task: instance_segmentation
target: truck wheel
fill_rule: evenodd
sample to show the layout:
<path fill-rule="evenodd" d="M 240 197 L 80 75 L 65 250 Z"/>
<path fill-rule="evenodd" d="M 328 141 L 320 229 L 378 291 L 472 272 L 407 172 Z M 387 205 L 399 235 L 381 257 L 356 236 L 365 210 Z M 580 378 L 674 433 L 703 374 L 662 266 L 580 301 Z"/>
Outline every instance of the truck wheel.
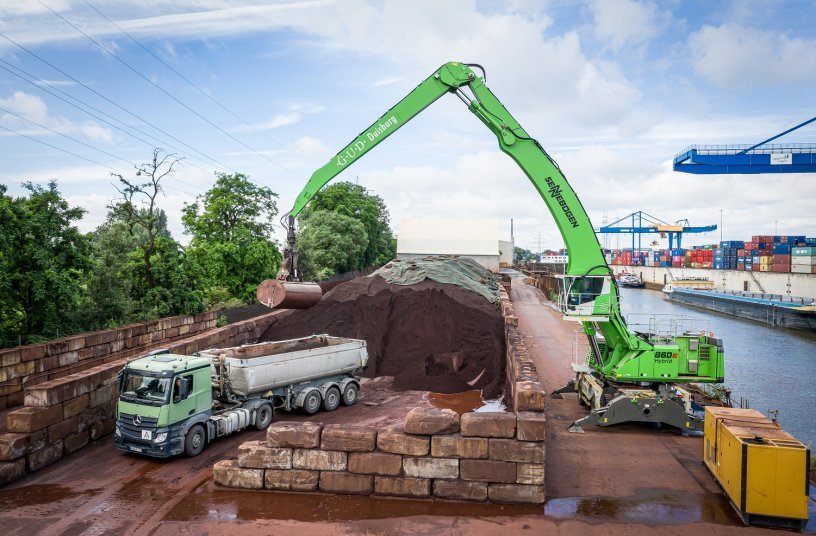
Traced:
<path fill-rule="evenodd" d="M 256 409 L 256 417 L 255 428 L 261 431 L 265 430 L 271 424 L 273 416 L 273 412 L 272 407 L 268 404 L 263 404 Z"/>
<path fill-rule="evenodd" d="M 323 409 L 327 411 L 333 411 L 339 406 L 340 402 L 340 390 L 336 387 L 330 387 L 326 392 L 323 402 Z"/>
<path fill-rule="evenodd" d="M 356 403 L 358 395 L 358 389 L 355 383 L 349 383 L 346 387 L 343 393 L 342 398 L 343 403 L 347 406 L 350 406 Z"/>
<path fill-rule="evenodd" d="M 189 457 L 194 457 L 198 455 L 203 451 L 206 441 L 204 429 L 201 425 L 194 425 L 187 433 L 185 437 L 185 454 Z"/>
<path fill-rule="evenodd" d="M 310 415 L 314 414 L 319 410 L 321 403 L 321 399 L 319 391 L 313 390 L 308 393 L 305 398 L 303 404 L 302 408 L 305 413 Z"/>

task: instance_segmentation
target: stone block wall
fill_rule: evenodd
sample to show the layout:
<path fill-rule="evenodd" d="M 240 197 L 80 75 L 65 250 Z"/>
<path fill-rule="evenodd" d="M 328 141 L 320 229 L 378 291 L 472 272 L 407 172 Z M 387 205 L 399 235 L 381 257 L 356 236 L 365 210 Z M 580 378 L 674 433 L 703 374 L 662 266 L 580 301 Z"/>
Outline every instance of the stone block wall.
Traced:
<path fill-rule="evenodd" d="M 539 381 L 537 370 L 529 355 L 528 351 L 518 328 L 518 319 L 515 313 L 514 307 L 506 291 L 502 287 L 501 292 L 501 303 L 502 313 L 505 320 L 507 393 L 506 399 L 516 412 L 544 412 L 547 392 Z"/>
<path fill-rule="evenodd" d="M 67 376 L 106 363 L 141 354 L 172 342 L 186 339 L 195 334 L 209 331 L 216 326 L 216 312 L 207 312 L 192 316 L 176 316 L 143 323 L 127 325 L 118 328 L 71 336 L 43 343 L 0 350 L 0 411 L 6 408 L 22 405 L 25 389 L 30 386 Z"/>
<path fill-rule="evenodd" d="M 116 406 L 118 395 L 116 377 L 131 354 L 136 357 L 139 353 L 122 353 L 109 343 L 99 343 L 109 345 L 107 354 L 99 354 L 101 364 L 53 379 L 25 387 L 22 392 L 24 405 L 6 413 L 6 432 L 0 431 L 0 485 L 19 479 L 26 473 L 36 471 L 85 446 L 89 443 L 114 431 Z M 164 339 L 159 338 L 142 350 L 165 347 L 172 353 L 187 354 L 218 346 L 232 346 L 255 341 L 266 328 L 277 311 L 256 318 L 201 332 L 204 327 L 214 325 L 214 314 L 205 313 L 196 329 L 199 333 L 193 337 Z M 96 333 L 77 337 L 86 340 L 95 340 Z M 169 325 L 160 320 L 158 325 Z"/>
<path fill-rule="evenodd" d="M 265 441 L 249 441 L 240 446 L 237 459 L 217 462 L 213 469 L 214 483 L 225 487 L 261 490 L 319 492 L 338 494 L 372 495 L 517 504 L 543 504 L 545 500 L 544 476 L 545 440 L 545 421 L 543 413 L 533 412 L 503 413 L 471 412 L 460 415 L 453 411 L 430 408 L 415 408 L 408 413 L 403 426 L 384 429 L 369 426 L 325 425 L 308 422 L 280 422 L 271 424 Z"/>

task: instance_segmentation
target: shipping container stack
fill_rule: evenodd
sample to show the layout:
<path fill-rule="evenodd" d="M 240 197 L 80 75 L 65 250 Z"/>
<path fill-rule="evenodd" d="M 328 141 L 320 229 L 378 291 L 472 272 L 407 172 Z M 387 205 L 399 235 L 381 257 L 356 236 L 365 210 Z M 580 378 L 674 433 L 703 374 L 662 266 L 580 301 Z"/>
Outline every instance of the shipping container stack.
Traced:
<path fill-rule="evenodd" d="M 712 268 L 714 261 L 715 245 L 706 245 L 702 246 L 693 246 L 691 250 L 686 250 L 686 255 L 687 265 L 693 268 Z"/>
<path fill-rule="evenodd" d="M 745 242 L 741 241 L 721 241 L 719 249 L 715 252 L 714 259 L 714 269 L 731 270 L 744 269 Z"/>
<path fill-rule="evenodd" d="M 689 249 L 668 249 L 648 251 L 612 250 L 607 253 L 607 262 L 614 265 L 712 269 L 719 270 L 739 270 L 743 271 L 816 274 L 816 238 L 807 238 L 803 236 L 788 236 L 754 235 L 750 242 L 738 241 L 723 241 L 712 245 L 694 246 Z"/>
<path fill-rule="evenodd" d="M 790 271 L 793 273 L 812 274 L 816 274 L 816 245 L 811 246 L 795 247 L 792 248 Z"/>

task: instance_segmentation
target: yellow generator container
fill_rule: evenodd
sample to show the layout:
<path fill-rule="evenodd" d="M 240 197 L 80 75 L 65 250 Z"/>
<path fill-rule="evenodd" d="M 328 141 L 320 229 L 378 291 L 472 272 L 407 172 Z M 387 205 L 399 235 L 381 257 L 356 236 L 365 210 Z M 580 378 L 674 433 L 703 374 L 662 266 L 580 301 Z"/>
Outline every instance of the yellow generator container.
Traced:
<path fill-rule="evenodd" d="M 804 445 L 782 429 L 776 422 L 772 421 L 756 410 L 707 406 L 705 410 L 704 437 L 704 463 L 723 489 L 745 524 L 758 524 L 803 529 L 807 523 L 808 517 L 810 451 Z"/>

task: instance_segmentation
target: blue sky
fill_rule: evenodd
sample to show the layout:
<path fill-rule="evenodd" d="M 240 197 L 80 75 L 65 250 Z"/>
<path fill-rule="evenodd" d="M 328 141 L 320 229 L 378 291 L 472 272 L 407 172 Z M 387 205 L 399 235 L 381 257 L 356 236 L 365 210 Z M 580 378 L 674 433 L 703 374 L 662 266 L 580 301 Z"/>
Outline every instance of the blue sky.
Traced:
<path fill-rule="evenodd" d="M 174 235 L 183 241 L 179 209 L 213 184 L 213 171 L 241 171 L 280 194 L 281 213 L 289 209 L 309 175 L 442 63 L 451 60 L 480 63 L 487 69 L 487 84 L 560 164 L 596 226 L 639 209 L 668 221 L 687 218 L 695 225 L 718 223 L 723 209 L 725 239 L 747 239 L 753 234 L 816 234 L 814 177 L 789 175 L 695 176 L 671 172 L 671 157 L 689 144 L 754 143 L 814 116 L 813 89 L 816 78 L 816 5 L 812 2 L 737 1 L 705 2 L 626 0 L 570 1 L 327 1 L 255 2 L 232 0 L 0 0 L 0 33 L 127 110 L 122 110 L 0 36 L 0 126 L 90 159 L 95 164 L 0 129 L 0 182 L 19 195 L 22 182 L 56 180 L 68 200 L 89 210 L 80 228 L 90 231 L 104 219 L 108 202 L 116 195 L 110 171 L 132 176 L 133 164 L 148 161 L 153 145 L 184 156 L 184 164 L 167 183 L 161 205 L 168 213 Z M 509 219 L 515 218 L 517 245 L 557 247 L 562 244 L 545 206 L 513 161 L 500 153 L 491 135 L 453 98 L 442 99 L 338 178 L 357 181 L 382 197 L 390 208 L 395 231 L 403 217 L 493 217 L 502 221 L 503 234 L 509 235 Z M 139 141 L 45 92 L 61 91 L 124 122 Z M 100 11 L 188 80 L 194 88 L 101 16 Z M 786 141 L 816 143 L 816 127 L 808 126 L 788 137 Z M 218 127 L 210 125 L 124 65 L 122 61 Z M 717 232 L 685 238 L 688 245 L 719 241 Z M 99 44 L 81 34 L 47 8 L 60 14 Z M 38 79 L 30 85 L 8 71 Z M 32 124 L 67 135 L 91 148 Z"/>

